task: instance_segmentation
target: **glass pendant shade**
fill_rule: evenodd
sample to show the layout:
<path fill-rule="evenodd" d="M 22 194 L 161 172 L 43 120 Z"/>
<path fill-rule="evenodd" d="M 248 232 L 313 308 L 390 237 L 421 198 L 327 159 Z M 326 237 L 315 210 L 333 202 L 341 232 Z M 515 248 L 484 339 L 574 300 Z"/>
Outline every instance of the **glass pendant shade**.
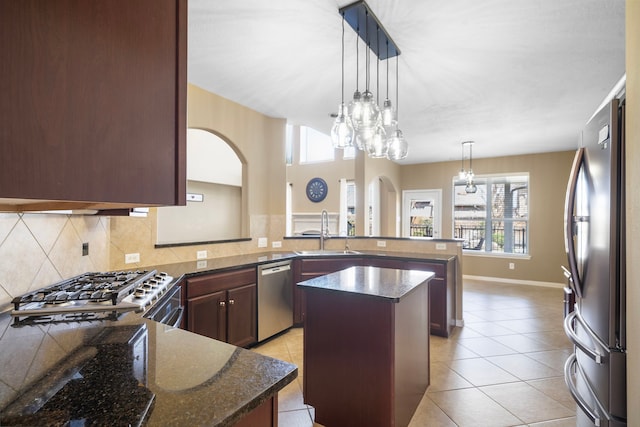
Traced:
<path fill-rule="evenodd" d="M 364 151 L 369 144 L 374 135 L 376 130 L 376 126 L 362 126 L 362 124 L 356 132 L 356 147 L 359 149 Z"/>
<path fill-rule="evenodd" d="M 408 151 L 408 143 L 404 138 L 401 129 L 396 129 L 388 140 L 388 150 L 387 157 L 391 160 L 401 160 L 407 157 Z"/>
<path fill-rule="evenodd" d="M 476 193 L 477 189 L 477 187 L 473 181 L 471 180 L 469 180 L 465 188 L 465 192 L 468 193 Z"/>
<path fill-rule="evenodd" d="M 362 103 L 362 95 L 360 91 L 356 89 L 354 93 L 353 98 L 349 105 L 349 115 L 355 129 L 357 130 L 358 126 L 362 119 L 362 112 L 363 108 Z"/>
<path fill-rule="evenodd" d="M 391 127 L 396 125 L 395 112 L 392 105 L 391 101 L 389 99 L 385 99 L 381 113 L 382 125 L 385 127 Z"/>
<path fill-rule="evenodd" d="M 465 179 L 466 177 L 466 172 L 463 167 L 459 172 L 458 178 L 461 180 Z"/>
<path fill-rule="evenodd" d="M 366 143 L 366 150 L 369 156 L 373 158 L 382 158 L 387 157 L 388 146 L 385 129 L 381 126 L 377 126 L 373 135 Z"/>
<path fill-rule="evenodd" d="M 371 92 L 367 90 L 363 93 L 362 102 L 362 115 L 358 123 L 357 128 L 364 127 L 370 127 L 375 129 L 380 119 L 380 111 L 378 106 Z"/>
<path fill-rule="evenodd" d="M 344 103 L 340 103 L 338 110 L 338 114 L 331 129 L 331 139 L 335 148 L 345 148 L 353 146 L 355 131 L 349 117 L 346 113 L 347 109 Z"/>

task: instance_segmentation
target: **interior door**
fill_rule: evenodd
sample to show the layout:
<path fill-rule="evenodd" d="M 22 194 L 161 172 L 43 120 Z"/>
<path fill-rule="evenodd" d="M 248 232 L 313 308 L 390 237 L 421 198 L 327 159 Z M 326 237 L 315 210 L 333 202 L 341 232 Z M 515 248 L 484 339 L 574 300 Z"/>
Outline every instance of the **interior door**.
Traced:
<path fill-rule="evenodd" d="M 403 191 L 403 201 L 402 208 L 403 222 L 402 220 L 403 237 L 428 237 L 441 238 L 442 189 L 431 189 L 429 190 L 409 190 Z"/>

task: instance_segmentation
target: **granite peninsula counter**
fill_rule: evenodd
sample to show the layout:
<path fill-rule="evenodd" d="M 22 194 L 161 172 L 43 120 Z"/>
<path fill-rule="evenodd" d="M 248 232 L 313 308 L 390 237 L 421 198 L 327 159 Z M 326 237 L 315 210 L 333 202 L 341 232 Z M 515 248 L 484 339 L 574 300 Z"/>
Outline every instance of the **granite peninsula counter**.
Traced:
<path fill-rule="evenodd" d="M 328 426 L 358 425 L 375 426 L 407 426 L 429 384 L 429 324 L 428 283 L 434 276 L 434 272 L 356 266 L 296 284 L 306 295 L 306 314 L 304 322 L 304 401 L 315 408 L 315 421 Z"/>
<path fill-rule="evenodd" d="M 297 378 L 297 367 L 289 363 L 142 318 L 130 312 L 117 321 L 54 324 L 15 327 L 11 326 L 11 317 L 6 313 L 0 315 L 0 425 L 63 425 L 70 420 L 81 420 L 98 425 L 139 425 L 143 420 L 148 425 L 194 425 L 231 426 L 249 415 L 277 410 L 277 392 Z"/>

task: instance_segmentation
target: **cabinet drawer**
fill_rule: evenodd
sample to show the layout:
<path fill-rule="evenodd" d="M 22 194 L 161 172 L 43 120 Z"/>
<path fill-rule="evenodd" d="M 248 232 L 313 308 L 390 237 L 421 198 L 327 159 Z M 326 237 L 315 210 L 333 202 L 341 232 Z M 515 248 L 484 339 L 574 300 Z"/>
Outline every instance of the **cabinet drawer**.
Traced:
<path fill-rule="evenodd" d="M 333 258 L 305 259 L 301 261 L 301 273 L 315 273 L 326 274 L 334 272 L 354 266 L 361 265 L 363 259 L 350 257 L 348 258 Z"/>
<path fill-rule="evenodd" d="M 187 279 L 187 298 L 191 298 L 207 294 L 240 286 L 256 283 L 256 268 L 250 268 L 248 269 L 236 270 L 208 275 Z"/>

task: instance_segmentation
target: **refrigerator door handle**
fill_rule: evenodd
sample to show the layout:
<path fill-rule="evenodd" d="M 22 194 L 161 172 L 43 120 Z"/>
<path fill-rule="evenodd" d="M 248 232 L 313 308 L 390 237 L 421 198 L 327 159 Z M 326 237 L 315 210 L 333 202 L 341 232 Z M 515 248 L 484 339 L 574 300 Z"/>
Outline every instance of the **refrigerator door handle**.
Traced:
<path fill-rule="evenodd" d="M 569 270 L 570 270 L 574 289 L 578 298 L 582 298 L 582 286 L 580 279 L 574 241 L 573 241 L 575 222 L 584 220 L 586 218 L 580 218 L 574 217 L 576 194 L 580 170 L 583 166 L 584 152 L 584 148 L 580 148 L 576 153 L 572 166 L 571 173 L 567 188 L 565 200 L 565 210 L 564 214 L 565 222 L 565 248 L 568 256 Z"/>
<path fill-rule="evenodd" d="M 564 325 L 565 333 L 573 344 L 598 364 L 604 364 L 603 355 L 596 349 L 591 348 L 578 337 L 574 329 L 575 322 L 579 322 L 583 328 L 589 335 L 593 342 L 597 343 L 604 349 L 604 345 L 600 343 L 596 335 L 587 327 L 579 314 L 577 309 L 565 318 Z"/>
<path fill-rule="evenodd" d="M 561 268 L 563 272 L 563 274 L 567 280 L 568 286 L 571 291 L 578 296 L 578 292 L 572 278 L 571 272 L 565 267 L 561 265 Z"/>
<path fill-rule="evenodd" d="M 597 403 L 599 407 L 597 410 L 590 408 L 586 401 L 580 394 L 572 378 L 571 371 L 575 368 L 576 375 L 584 376 L 579 364 L 577 362 L 576 356 L 574 352 L 567 360 L 564 367 L 564 373 L 565 381 L 570 393 L 577 404 L 588 417 L 595 426 L 601 426 L 602 419 L 596 411 L 606 414 L 606 412 L 599 402 L 589 384 L 585 381 L 589 392 L 593 398 Z"/>

